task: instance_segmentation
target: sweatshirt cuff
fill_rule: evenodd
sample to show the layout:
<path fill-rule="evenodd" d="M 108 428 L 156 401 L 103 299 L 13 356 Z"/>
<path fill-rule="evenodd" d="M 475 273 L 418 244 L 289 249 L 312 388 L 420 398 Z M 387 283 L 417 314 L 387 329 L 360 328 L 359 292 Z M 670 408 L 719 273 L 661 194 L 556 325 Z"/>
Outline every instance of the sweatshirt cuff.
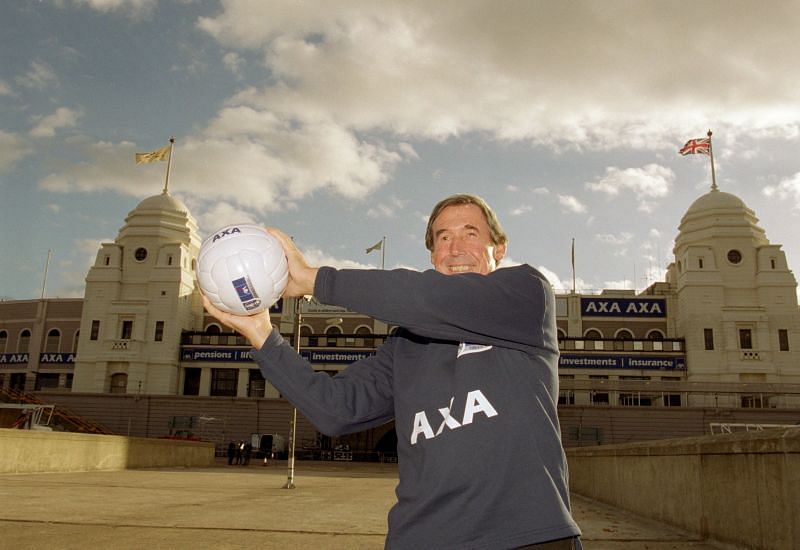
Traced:
<path fill-rule="evenodd" d="M 327 266 L 321 266 L 318 270 L 315 282 L 314 291 L 314 295 L 321 303 L 327 303 L 325 301 L 328 297 L 330 287 L 332 283 L 331 279 L 337 269 Z"/>

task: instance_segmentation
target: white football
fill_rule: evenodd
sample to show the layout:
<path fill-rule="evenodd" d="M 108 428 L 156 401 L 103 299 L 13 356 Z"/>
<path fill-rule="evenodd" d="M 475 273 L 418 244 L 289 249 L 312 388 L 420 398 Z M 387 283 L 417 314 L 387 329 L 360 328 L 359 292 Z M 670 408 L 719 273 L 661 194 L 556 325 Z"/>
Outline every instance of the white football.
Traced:
<path fill-rule="evenodd" d="M 281 296 L 288 281 L 288 263 L 281 243 L 260 226 L 249 224 L 237 224 L 223 227 L 205 239 L 201 246 L 196 265 L 196 273 L 200 289 L 217 308 L 238 315 L 253 315 L 271 307 Z"/>

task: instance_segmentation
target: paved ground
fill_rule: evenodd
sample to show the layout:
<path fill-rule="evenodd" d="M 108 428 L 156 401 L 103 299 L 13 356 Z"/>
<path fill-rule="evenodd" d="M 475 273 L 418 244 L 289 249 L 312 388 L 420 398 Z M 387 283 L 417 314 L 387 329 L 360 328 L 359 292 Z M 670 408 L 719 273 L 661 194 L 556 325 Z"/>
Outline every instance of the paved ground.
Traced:
<path fill-rule="evenodd" d="M 294 489 L 283 489 L 287 478 L 286 462 L 252 463 L 248 466 L 228 466 L 221 461 L 218 467 L 208 469 L 136 470 L 105 472 L 0 475 L 0 550 L 52 549 L 251 549 L 381 549 L 386 531 L 386 515 L 394 500 L 397 471 L 394 465 L 355 463 L 297 462 Z M 585 549 L 615 550 L 720 549 L 692 535 L 593 501 L 573 495 L 574 516 L 583 529 Z"/>

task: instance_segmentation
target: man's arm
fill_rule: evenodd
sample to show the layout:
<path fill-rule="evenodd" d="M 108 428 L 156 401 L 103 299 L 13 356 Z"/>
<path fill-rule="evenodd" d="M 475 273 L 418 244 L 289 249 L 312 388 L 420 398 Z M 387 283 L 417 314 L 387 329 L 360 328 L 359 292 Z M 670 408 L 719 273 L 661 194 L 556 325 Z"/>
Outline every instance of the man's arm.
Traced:
<path fill-rule="evenodd" d="M 337 270 L 326 267 L 320 268 L 316 278 L 315 296 L 323 303 L 345 307 L 389 322 L 398 324 L 427 337 L 524 349 L 529 346 L 557 351 L 557 337 L 555 333 L 554 298 L 550 285 L 539 272 L 527 265 L 499 269 L 487 275 L 472 274 L 444 275 L 432 270 L 421 272 L 405 270 Z"/>
<path fill-rule="evenodd" d="M 323 372 L 316 371 L 286 343 L 277 332 L 272 332 L 262 348 L 255 352 L 254 357 L 266 379 L 309 419 L 319 431 L 332 436 L 359 431 L 383 424 L 394 417 L 392 387 L 391 344 L 387 343 L 382 346 L 377 355 L 354 363 L 333 377 Z"/>

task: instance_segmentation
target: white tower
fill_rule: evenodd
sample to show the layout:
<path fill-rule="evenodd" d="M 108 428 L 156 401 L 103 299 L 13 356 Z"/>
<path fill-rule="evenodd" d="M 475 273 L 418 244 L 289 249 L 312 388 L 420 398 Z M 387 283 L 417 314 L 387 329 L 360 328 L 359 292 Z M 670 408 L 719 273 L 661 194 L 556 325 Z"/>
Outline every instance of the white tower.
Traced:
<path fill-rule="evenodd" d="M 677 332 L 686 339 L 688 380 L 695 382 L 757 382 L 761 383 L 800 382 L 800 319 L 796 293 L 797 283 L 787 264 L 785 255 L 780 246 L 770 244 L 753 211 L 735 195 L 714 189 L 695 200 L 681 220 L 674 248 L 675 262 L 669 266 L 668 280 L 677 290 Z"/>
<path fill-rule="evenodd" d="M 163 193 L 143 200 L 128 216 L 114 243 L 103 243 L 87 278 L 73 385 L 73 392 L 178 394 L 181 330 L 197 330 L 201 323 L 202 305 L 195 287 L 194 264 L 200 245 L 196 222 L 184 204 L 170 195 L 165 189 Z"/>

